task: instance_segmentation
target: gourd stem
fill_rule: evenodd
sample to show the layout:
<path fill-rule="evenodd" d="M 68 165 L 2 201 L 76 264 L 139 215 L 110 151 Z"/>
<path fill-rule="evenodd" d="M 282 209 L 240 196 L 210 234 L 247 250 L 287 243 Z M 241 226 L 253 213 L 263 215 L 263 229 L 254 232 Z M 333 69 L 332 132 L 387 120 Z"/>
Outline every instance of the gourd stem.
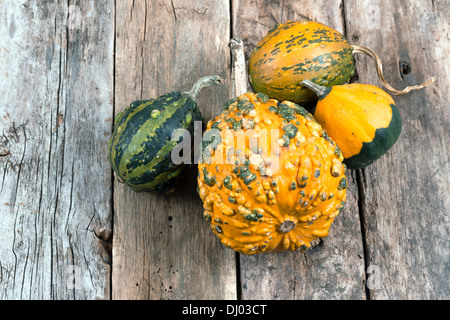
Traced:
<path fill-rule="evenodd" d="M 284 221 L 280 226 L 280 231 L 283 233 L 287 233 L 294 229 L 296 225 L 295 224 L 293 221 L 287 220 L 288 221 Z"/>
<path fill-rule="evenodd" d="M 304 86 L 310 89 L 316 93 L 319 98 L 323 97 L 327 92 L 327 88 L 316 84 L 308 80 L 304 80 L 300 83 Z"/>
<path fill-rule="evenodd" d="M 352 45 L 353 53 L 364 53 L 368 55 L 375 61 L 378 75 L 379 78 L 384 87 L 394 95 L 404 95 L 414 90 L 419 90 L 424 88 L 434 83 L 437 80 L 433 77 L 428 81 L 424 83 L 419 85 L 409 86 L 402 90 L 398 90 L 394 88 L 388 83 L 384 77 L 383 73 L 383 69 L 382 62 L 379 56 L 374 52 L 370 49 L 366 47 L 356 45 Z"/>
<path fill-rule="evenodd" d="M 189 96 L 195 101 L 199 93 L 204 87 L 211 86 L 213 85 L 218 86 L 224 83 L 224 80 L 220 77 L 216 75 L 214 76 L 206 76 L 199 79 L 194 85 L 190 91 L 183 93 Z"/>

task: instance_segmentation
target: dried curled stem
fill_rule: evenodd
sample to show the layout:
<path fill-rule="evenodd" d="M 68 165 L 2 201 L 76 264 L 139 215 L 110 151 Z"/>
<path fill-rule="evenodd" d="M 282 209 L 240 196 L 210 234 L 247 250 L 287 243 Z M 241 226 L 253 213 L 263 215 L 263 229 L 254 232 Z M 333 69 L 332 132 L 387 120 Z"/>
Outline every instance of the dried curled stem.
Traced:
<path fill-rule="evenodd" d="M 412 91 L 422 89 L 434 83 L 437 80 L 433 77 L 428 81 L 424 83 L 419 85 L 409 86 L 402 90 L 398 90 L 394 88 L 388 83 L 384 77 L 383 72 L 382 62 L 379 56 L 374 52 L 370 49 L 362 46 L 352 45 L 353 53 L 364 53 L 370 56 L 376 63 L 377 70 L 378 76 L 380 80 L 384 87 L 394 95 L 404 95 Z"/>
<path fill-rule="evenodd" d="M 206 76 L 199 79 L 194 85 L 190 91 L 183 93 L 189 96 L 194 100 L 196 100 L 199 93 L 204 87 L 212 86 L 212 85 L 216 86 L 220 86 L 224 83 L 224 79 L 216 75 L 212 76 Z"/>

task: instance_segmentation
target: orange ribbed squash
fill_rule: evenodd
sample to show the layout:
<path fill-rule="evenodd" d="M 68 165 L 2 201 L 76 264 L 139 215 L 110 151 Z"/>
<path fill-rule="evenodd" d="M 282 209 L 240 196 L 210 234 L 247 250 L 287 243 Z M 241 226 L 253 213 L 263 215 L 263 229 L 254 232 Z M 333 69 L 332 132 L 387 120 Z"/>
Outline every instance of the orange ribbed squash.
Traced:
<path fill-rule="evenodd" d="M 198 191 L 204 205 L 204 217 L 209 222 L 213 232 L 225 246 L 244 254 L 293 250 L 305 251 L 313 240 L 327 236 L 335 217 L 342 211 L 346 198 L 347 180 L 345 176 L 346 167 L 342 162 L 343 156 L 341 151 L 312 116 L 303 108 L 294 103 L 287 101 L 281 103 L 262 94 L 246 93 L 228 103 L 221 115 L 209 122 L 203 143 L 203 163 L 199 164 Z"/>

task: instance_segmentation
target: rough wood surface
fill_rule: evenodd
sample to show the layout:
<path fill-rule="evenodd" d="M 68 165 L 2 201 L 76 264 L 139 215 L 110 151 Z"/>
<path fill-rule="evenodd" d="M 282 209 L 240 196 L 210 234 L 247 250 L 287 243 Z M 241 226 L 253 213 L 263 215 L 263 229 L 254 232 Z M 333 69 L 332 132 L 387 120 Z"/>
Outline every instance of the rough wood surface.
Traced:
<path fill-rule="evenodd" d="M 0 0 L 0 299 L 386 299 L 450 299 L 449 236 L 450 191 L 448 162 L 449 126 L 449 37 L 450 5 L 448 1 L 328 0 L 277 1 L 207 0 L 196 1 L 180 0 L 57 0 Z M 275 23 L 305 17 L 330 25 L 345 34 L 351 43 L 370 47 L 382 57 L 387 80 L 398 89 L 423 82 L 434 76 L 439 80 L 436 86 L 395 98 L 405 124 L 400 140 L 383 158 L 365 170 L 350 172 L 347 204 L 344 211 L 334 222 L 330 235 L 305 254 L 286 253 L 251 256 L 238 255 L 221 245 L 202 218 L 202 204 L 196 192 L 196 167 L 181 182 L 176 192 L 167 196 L 134 193 L 114 180 L 106 156 L 114 115 L 135 99 L 150 99 L 171 91 L 187 91 L 200 76 L 218 74 L 226 80 L 226 86 L 203 89 L 197 102 L 207 121 L 217 115 L 226 101 L 245 87 L 242 80 L 236 89 L 231 80 L 243 71 L 242 64 L 233 74 L 229 43 L 232 38 L 242 38 L 247 61 L 251 50 Z M 359 53 L 356 57 L 358 76 L 355 81 L 379 85 L 373 61 Z"/>
<path fill-rule="evenodd" d="M 358 206 L 358 190 L 356 184 L 355 173 L 349 172 L 348 176 L 350 184 L 346 206 L 344 212 L 335 220 L 329 236 L 305 254 L 295 253 L 270 254 L 255 256 L 240 256 L 241 280 L 241 299 L 366 299 L 363 243 L 361 233 Z M 326 1 L 279 2 L 233 1 L 233 37 L 242 39 L 245 45 L 247 61 L 251 51 L 257 44 L 274 25 L 291 20 L 298 20 L 305 17 L 328 25 L 342 32 L 344 28 L 341 1 Z M 316 8 L 327 8 L 321 11 Z"/>
<path fill-rule="evenodd" d="M 111 179 L 110 168 L 105 161 L 112 122 L 113 18 L 113 4 L 109 1 L 79 1 L 75 5 L 65 1 L 24 1 L 2 0 L 0 4 L 0 258 L 0 299 L 109 299 L 109 257 L 98 237 L 106 237 L 111 223 Z"/>
<path fill-rule="evenodd" d="M 202 203 L 196 192 L 196 165 L 189 174 L 180 184 L 174 193 L 166 196 L 155 194 L 136 194 L 116 182 L 114 190 L 115 215 L 114 220 L 113 275 L 112 273 L 113 299 L 236 299 L 236 287 L 235 254 L 219 244 L 202 217 Z M 168 1 L 119 1 L 117 6 L 115 111 L 119 112 L 133 100 L 155 98 L 167 92 L 189 90 L 195 81 L 202 76 L 217 74 L 226 80 L 226 86 L 203 89 L 198 100 L 199 107 L 207 120 L 219 113 L 222 104 L 231 97 L 229 41 L 230 37 L 229 1 Z"/>
<path fill-rule="evenodd" d="M 240 39 L 231 39 L 230 44 L 231 53 L 232 59 L 232 83 L 233 89 L 232 91 L 234 96 L 239 96 L 245 93 L 250 90 L 247 69 L 247 64 L 245 58 L 245 51 L 243 41 Z"/>
<path fill-rule="evenodd" d="M 449 213 L 450 204 L 449 165 L 449 134 L 450 120 L 449 97 L 449 70 L 448 55 L 450 47 L 449 35 L 450 5 L 448 1 L 405 1 L 395 2 L 387 1 L 345 1 L 348 37 L 352 43 L 366 46 L 377 52 L 382 58 L 387 79 L 397 89 L 424 82 L 436 75 L 438 85 L 395 98 L 403 120 L 403 130 L 399 141 L 387 154 L 373 165 L 359 173 L 363 196 L 362 207 L 367 253 L 367 264 L 379 272 L 379 285 L 370 291 L 370 299 L 450 299 L 449 238 L 450 234 Z M 380 86 L 373 62 L 359 54 L 356 58 L 360 82 L 368 83 Z"/>

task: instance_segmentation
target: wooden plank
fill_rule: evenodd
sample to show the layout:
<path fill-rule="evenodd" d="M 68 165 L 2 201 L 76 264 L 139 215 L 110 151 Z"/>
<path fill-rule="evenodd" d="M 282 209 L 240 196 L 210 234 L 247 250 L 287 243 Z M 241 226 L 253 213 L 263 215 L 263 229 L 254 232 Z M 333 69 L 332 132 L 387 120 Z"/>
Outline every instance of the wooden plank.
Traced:
<path fill-rule="evenodd" d="M 362 241 L 358 208 L 358 191 L 355 172 L 348 172 L 349 184 L 348 197 L 345 209 L 342 215 L 336 219 L 329 236 L 305 254 L 291 252 L 240 257 L 242 299 L 366 299 L 364 285 L 365 281 L 363 245 Z M 251 50 L 268 31 L 277 23 L 300 19 L 304 17 L 326 24 L 342 32 L 344 28 L 344 21 L 341 12 L 341 1 L 326 1 L 278 2 L 233 1 L 233 38 L 241 38 L 246 46 L 247 60 Z"/>
<path fill-rule="evenodd" d="M 0 140 L 0 299 L 109 299 L 109 257 L 97 236 L 106 236 L 111 227 L 111 173 L 106 160 L 107 144 L 112 125 L 113 15 L 113 4 L 106 0 L 85 0 L 72 4 L 67 1 L 24 1 L 2 0 L 0 6 Z"/>
<path fill-rule="evenodd" d="M 403 130 L 399 141 L 382 159 L 360 173 L 363 191 L 362 205 L 368 264 L 372 266 L 374 279 L 370 299 L 446 299 L 450 298 L 449 239 L 449 221 L 450 195 L 448 156 L 450 111 L 448 107 L 449 95 L 449 64 L 445 62 L 450 48 L 449 33 L 450 5 L 448 1 L 404 1 L 396 2 L 380 0 L 376 1 L 345 1 L 348 35 L 352 43 L 370 47 L 382 57 L 387 80 L 396 88 L 401 89 L 407 86 L 422 83 L 434 76 L 438 79 L 437 85 L 405 96 L 394 97 L 403 119 Z M 360 82 L 382 86 L 378 80 L 373 61 L 358 54 L 357 65 Z"/>
<path fill-rule="evenodd" d="M 112 286 L 114 299 L 236 299 L 236 254 L 221 246 L 202 217 L 202 203 L 196 192 L 196 165 L 189 174 L 179 185 L 174 193 L 166 196 L 152 193 L 135 193 L 116 182 L 114 189 L 114 236 Z M 199 107 L 207 120 L 219 113 L 223 104 L 231 97 L 229 40 L 230 35 L 229 1 L 121 1 L 117 2 L 115 107 L 116 113 L 122 110 L 134 100 L 155 98 L 167 92 L 189 90 L 195 81 L 202 76 L 217 74 L 224 78 L 227 85 L 217 88 L 207 88 L 202 91 L 198 100 Z"/>

